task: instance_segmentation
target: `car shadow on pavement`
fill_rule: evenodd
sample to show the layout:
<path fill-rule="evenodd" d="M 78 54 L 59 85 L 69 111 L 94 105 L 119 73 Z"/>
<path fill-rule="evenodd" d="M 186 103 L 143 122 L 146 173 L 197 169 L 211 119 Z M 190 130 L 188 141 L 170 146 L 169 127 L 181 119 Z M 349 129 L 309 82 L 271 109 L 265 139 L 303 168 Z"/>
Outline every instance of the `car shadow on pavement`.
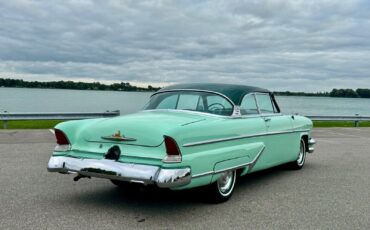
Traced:
<path fill-rule="evenodd" d="M 98 188 L 92 188 L 82 193 L 81 192 L 68 195 L 68 198 L 71 203 L 76 204 L 80 203 L 85 204 L 89 203 L 95 206 L 107 206 L 107 204 L 114 206 L 125 207 L 141 206 L 145 208 L 156 207 L 163 209 L 170 207 L 175 203 L 179 207 L 183 206 L 185 207 L 191 205 L 202 204 L 202 200 L 198 192 L 198 189 L 194 189 L 178 191 L 172 191 L 168 189 L 160 189 L 153 186 L 134 186 L 127 188 L 121 188 L 107 182 L 106 186 Z"/>
<path fill-rule="evenodd" d="M 163 212 L 167 208 L 172 209 L 175 203 L 176 208 L 195 206 L 197 205 L 202 206 L 207 205 L 204 198 L 207 194 L 203 193 L 202 187 L 187 190 L 173 191 L 166 189 L 159 189 L 153 186 L 135 186 L 132 188 L 120 188 L 113 185 L 107 184 L 107 187 L 93 188 L 82 193 L 70 194 L 68 196 L 69 201 L 75 205 L 79 203 L 84 204 L 88 203 L 95 206 L 105 206 L 110 205 L 125 208 L 139 206 L 146 209 L 159 209 Z M 254 191 L 254 186 L 259 186 L 268 183 L 270 183 L 283 176 L 291 171 L 283 165 L 244 176 L 239 178 L 235 193 L 246 193 Z M 254 196 L 259 194 L 252 193 L 254 194 Z M 232 197 L 229 202 L 233 200 Z"/>

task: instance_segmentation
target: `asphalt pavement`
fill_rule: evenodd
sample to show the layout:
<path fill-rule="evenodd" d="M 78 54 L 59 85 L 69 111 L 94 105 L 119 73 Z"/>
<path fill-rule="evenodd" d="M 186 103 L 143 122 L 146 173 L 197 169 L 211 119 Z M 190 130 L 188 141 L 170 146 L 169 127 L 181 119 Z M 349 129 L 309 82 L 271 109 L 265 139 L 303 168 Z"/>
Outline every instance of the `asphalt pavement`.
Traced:
<path fill-rule="evenodd" d="M 119 189 L 105 179 L 82 179 L 77 182 L 73 182 L 73 176 L 47 172 L 46 166 L 54 145 L 54 138 L 49 130 L 0 130 L 0 229 L 361 229 L 370 229 L 370 128 L 325 128 L 314 129 L 313 135 L 317 142 L 315 153 L 308 155 L 304 168 L 296 172 L 280 167 L 246 176 L 239 180 L 232 198 L 226 203 L 215 205 L 208 204 L 203 202 L 198 190 L 178 191 L 178 192 L 150 189 L 127 191 Z"/>

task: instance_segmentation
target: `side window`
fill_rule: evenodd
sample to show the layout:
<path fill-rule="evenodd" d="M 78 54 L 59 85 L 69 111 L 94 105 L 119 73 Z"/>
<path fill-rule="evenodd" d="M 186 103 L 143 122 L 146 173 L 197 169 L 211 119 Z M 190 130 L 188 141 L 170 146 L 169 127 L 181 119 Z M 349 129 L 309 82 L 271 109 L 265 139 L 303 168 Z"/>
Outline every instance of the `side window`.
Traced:
<path fill-rule="evenodd" d="M 232 114 L 233 110 L 233 108 L 231 104 L 224 98 L 220 96 L 216 95 L 209 95 L 211 96 L 207 96 L 206 101 L 207 99 L 207 105 L 208 107 L 206 108 L 209 113 L 221 115 L 225 115 L 227 116 Z"/>
<path fill-rule="evenodd" d="M 274 113 L 274 108 L 272 103 L 271 98 L 269 94 L 256 94 L 257 103 L 261 113 Z"/>
<path fill-rule="evenodd" d="M 256 103 L 254 96 L 250 94 L 245 96 L 244 97 L 241 103 L 240 108 L 241 115 L 258 114 L 258 111 Z"/>
<path fill-rule="evenodd" d="M 232 115 L 233 111 L 233 104 L 223 97 L 219 95 L 213 93 L 203 92 L 185 92 L 180 91 L 176 92 L 165 92 L 156 94 L 152 96 L 148 104 L 144 108 L 145 110 L 162 109 L 168 109 L 189 110 L 220 115 L 228 116 Z"/>
<path fill-rule="evenodd" d="M 178 94 L 176 94 L 166 97 L 157 105 L 156 109 L 174 109 L 176 108 L 177 100 L 179 96 Z"/>
<path fill-rule="evenodd" d="M 198 107 L 199 99 L 199 95 L 189 94 L 182 94 L 179 99 L 177 107 L 177 109 L 187 110 L 191 110 L 196 111 Z"/>

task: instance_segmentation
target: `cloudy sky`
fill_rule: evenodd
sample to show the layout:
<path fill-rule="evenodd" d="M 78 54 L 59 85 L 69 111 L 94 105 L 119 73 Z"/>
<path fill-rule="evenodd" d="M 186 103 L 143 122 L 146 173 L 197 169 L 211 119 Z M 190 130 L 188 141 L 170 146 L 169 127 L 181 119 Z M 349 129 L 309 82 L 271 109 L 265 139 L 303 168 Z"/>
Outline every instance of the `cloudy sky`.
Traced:
<path fill-rule="evenodd" d="M 164 1 L 111 0 L 107 1 L 77 0 L 46 1 L 10 0 L 0 2 L 0 78 L 20 78 L 26 80 L 48 81 L 53 80 L 98 81 L 108 83 L 123 81 L 141 85 L 148 84 L 159 86 L 180 82 L 219 82 L 255 85 L 275 90 L 310 91 L 330 90 L 335 87 L 342 88 L 370 87 L 370 1 L 366 0 L 311 0 L 260 0 L 238 1 L 231 0 L 217 1 L 198 1 L 192 0 Z"/>

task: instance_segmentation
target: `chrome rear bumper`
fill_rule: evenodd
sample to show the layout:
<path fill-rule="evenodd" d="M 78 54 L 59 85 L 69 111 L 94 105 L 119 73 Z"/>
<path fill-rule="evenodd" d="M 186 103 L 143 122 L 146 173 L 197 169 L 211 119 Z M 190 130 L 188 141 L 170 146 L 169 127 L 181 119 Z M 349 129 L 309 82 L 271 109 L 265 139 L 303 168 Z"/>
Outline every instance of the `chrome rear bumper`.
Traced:
<path fill-rule="evenodd" d="M 314 146 L 316 143 L 315 139 L 311 138 L 308 140 L 308 151 L 309 153 L 313 153 L 314 151 Z"/>
<path fill-rule="evenodd" d="M 104 159 L 100 160 L 92 159 L 83 159 L 60 156 L 52 156 L 49 161 L 47 168 L 49 172 L 70 173 L 76 173 L 82 176 L 94 177 L 117 180 L 146 184 L 155 184 L 159 187 L 166 188 L 170 188 L 188 184 L 191 180 L 191 172 L 190 168 L 174 168 L 169 169 L 163 168 L 157 166 L 137 164 L 117 162 L 118 161 Z"/>

